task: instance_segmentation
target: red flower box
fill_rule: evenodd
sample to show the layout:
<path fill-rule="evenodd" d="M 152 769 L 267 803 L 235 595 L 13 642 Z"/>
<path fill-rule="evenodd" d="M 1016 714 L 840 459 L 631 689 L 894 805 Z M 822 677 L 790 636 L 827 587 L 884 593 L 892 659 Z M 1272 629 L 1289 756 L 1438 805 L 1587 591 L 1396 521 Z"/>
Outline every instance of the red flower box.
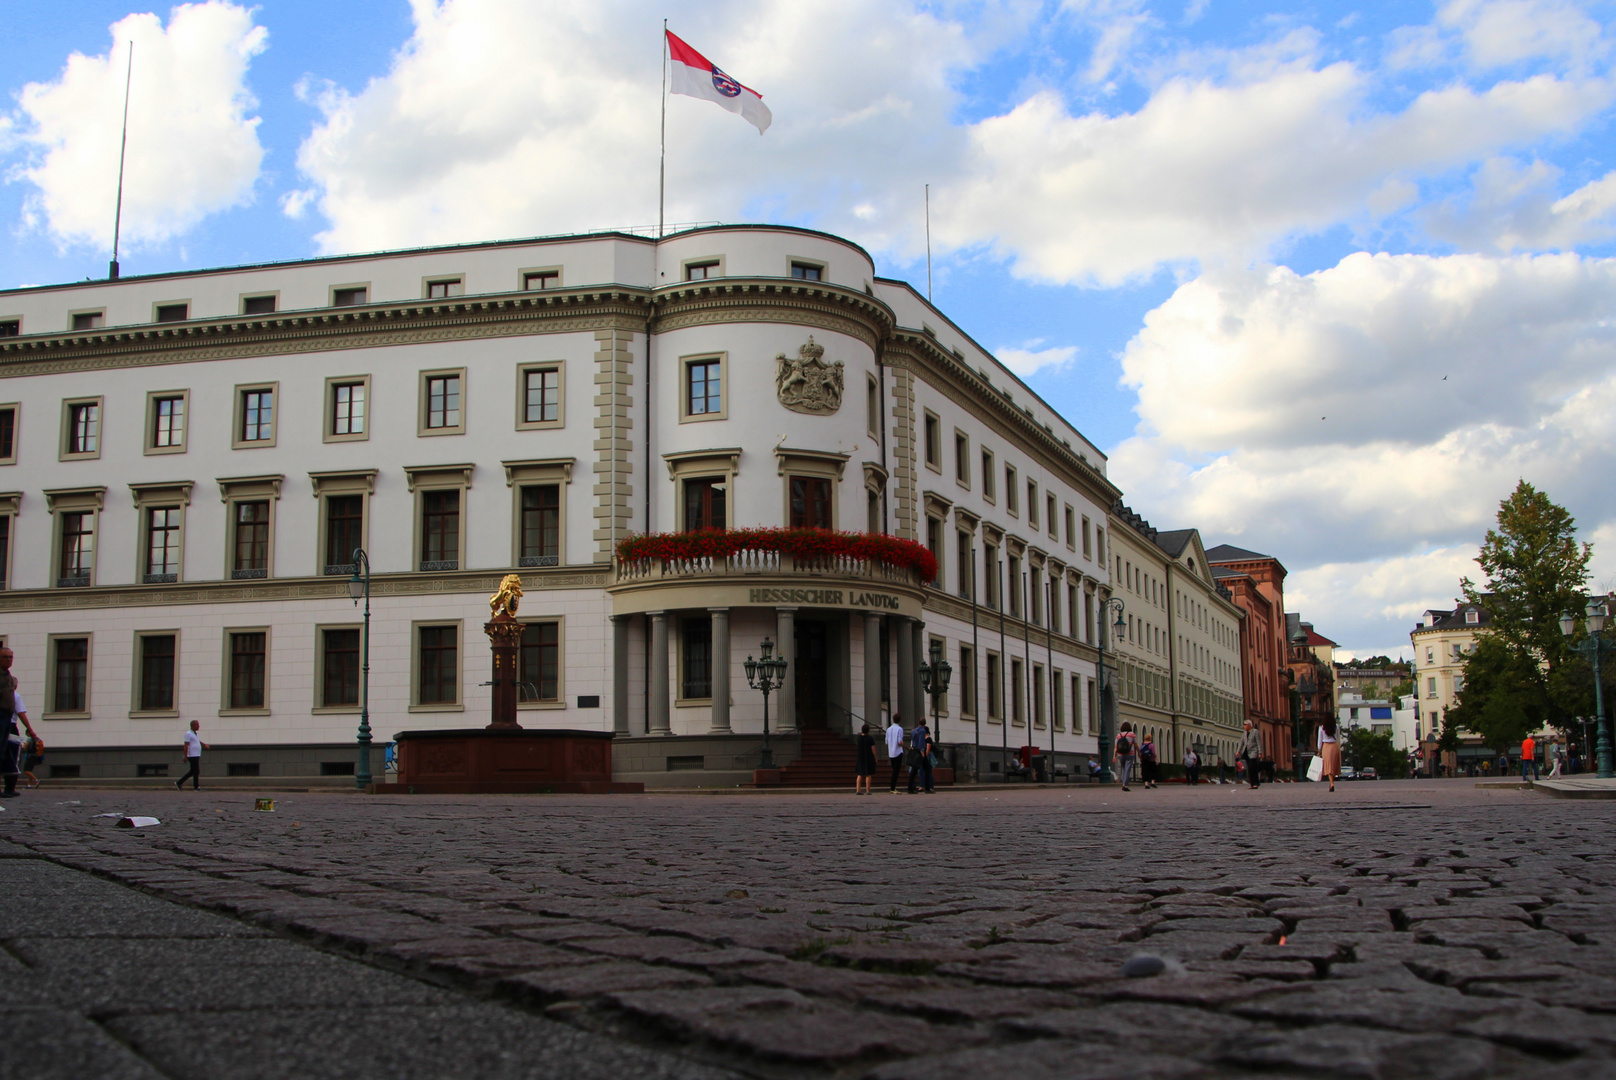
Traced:
<path fill-rule="evenodd" d="M 938 567 L 934 555 L 921 543 L 885 534 L 845 533 L 813 528 L 754 528 L 632 535 L 619 542 L 617 553 L 622 562 L 639 562 L 652 559 L 671 560 L 706 558 L 725 558 L 747 551 L 776 552 L 802 560 L 827 557 L 844 557 L 914 571 L 924 584 L 936 579 Z"/>

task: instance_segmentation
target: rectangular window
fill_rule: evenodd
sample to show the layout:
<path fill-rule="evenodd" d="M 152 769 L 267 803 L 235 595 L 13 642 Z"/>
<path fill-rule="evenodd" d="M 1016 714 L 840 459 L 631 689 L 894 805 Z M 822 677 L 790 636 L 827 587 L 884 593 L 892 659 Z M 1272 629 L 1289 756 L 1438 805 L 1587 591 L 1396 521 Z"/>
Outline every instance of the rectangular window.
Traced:
<path fill-rule="evenodd" d="M 726 528 L 726 505 L 727 483 L 724 478 L 693 478 L 684 481 L 685 532 L 710 529 L 721 530 Z"/>
<path fill-rule="evenodd" d="M 823 277 L 823 267 L 815 264 L 793 261 L 790 265 L 790 276 L 795 279 L 819 282 Z"/>
<path fill-rule="evenodd" d="M 871 376 L 867 381 L 867 399 L 866 403 L 867 421 L 867 431 L 874 436 L 879 436 L 881 429 L 879 391 L 877 380 Z"/>
<path fill-rule="evenodd" d="M 542 484 L 525 486 L 521 490 L 521 527 L 519 565 L 524 567 L 555 566 L 559 564 L 560 530 L 560 484 Z"/>
<path fill-rule="evenodd" d="M 430 430 L 454 429 L 461 426 L 461 378 L 457 375 L 439 375 L 426 377 L 426 410 L 425 427 Z"/>
<path fill-rule="evenodd" d="M 155 321 L 159 323 L 187 321 L 189 314 L 189 305 L 185 303 L 159 304 L 155 310 Z"/>
<path fill-rule="evenodd" d="M 695 262 L 685 265 L 685 281 L 691 281 L 707 280 L 719 276 L 720 272 L 720 263 L 716 260 Z"/>
<path fill-rule="evenodd" d="M 455 278 L 431 280 L 426 282 L 426 299 L 445 299 L 462 295 L 464 290 L 463 278 Z"/>
<path fill-rule="evenodd" d="M 989 502 L 993 502 L 995 498 L 995 486 L 996 478 L 994 457 L 992 452 L 984 449 L 981 454 L 982 482 L 982 497 Z"/>
<path fill-rule="evenodd" d="M 829 529 L 833 527 L 832 503 L 832 482 L 827 478 L 793 476 L 789 478 L 790 488 L 790 525 L 794 528 L 818 528 Z"/>
<path fill-rule="evenodd" d="M 241 443 L 261 443 L 273 441 L 274 435 L 274 390 L 269 388 L 243 389 L 240 394 L 240 421 L 237 440 Z"/>
<path fill-rule="evenodd" d="M 50 713 L 83 713 L 88 711 L 88 683 L 89 639 L 85 637 L 62 637 L 51 639 L 53 654 Z"/>
<path fill-rule="evenodd" d="M 943 532 L 944 522 L 939 518 L 927 517 L 927 535 L 926 546 L 936 561 L 939 569 L 938 579 L 932 583 L 936 588 L 945 588 L 945 581 L 943 570 Z"/>
<path fill-rule="evenodd" d="M 262 315 L 276 312 L 278 304 L 278 296 L 274 295 L 244 296 L 242 302 L 242 314 L 247 315 Z"/>
<path fill-rule="evenodd" d="M 171 711 L 175 709 L 175 681 L 176 637 L 171 634 L 147 634 L 139 636 L 139 686 L 138 707 L 140 711 L 150 712 Z"/>
<path fill-rule="evenodd" d="M 422 533 L 420 570 L 424 572 L 459 570 L 460 490 L 436 490 L 423 492 L 422 503 Z"/>
<path fill-rule="evenodd" d="M 1002 720 L 1002 693 L 1001 662 L 999 654 L 990 652 L 986 654 L 987 710 L 990 719 Z"/>
<path fill-rule="evenodd" d="M 1032 675 L 1031 690 L 1033 719 L 1035 727 L 1042 728 L 1046 725 L 1044 669 L 1041 665 L 1035 663 L 1032 667 Z"/>
<path fill-rule="evenodd" d="M 1046 515 L 1045 519 L 1049 534 L 1052 538 L 1059 539 L 1059 523 L 1057 517 L 1057 502 L 1055 496 L 1051 494 L 1046 496 Z"/>
<path fill-rule="evenodd" d="M 333 436 L 356 436 L 366 434 L 366 413 L 367 387 L 365 381 L 338 382 L 330 385 L 331 403 L 331 421 L 329 434 Z"/>
<path fill-rule="evenodd" d="M 682 665 L 680 689 L 680 697 L 686 699 L 708 699 L 713 694 L 712 677 L 711 617 L 686 617 L 681 622 L 682 646 Z"/>
<path fill-rule="evenodd" d="M 164 395 L 151 398 L 151 433 L 150 448 L 155 449 L 175 449 L 184 447 L 186 433 L 186 399 L 184 395 Z"/>
<path fill-rule="evenodd" d="M 524 372 L 524 422 L 529 424 L 554 423 L 560 420 L 560 370 L 554 367 L 529 369 Z"/>
<path fill-rule="evenodd" d="M 9 578 L 11 527 L 13 518 L 11 514 L 0 515 L 0 589 L 4 589 L 10 586 Z"/>
<path fill-rule="evenodd" d="M 1021 562 L 1018 556 L 1010 556 L 1007 561 L 1008 576 L 1006 581 L 1009 591 L 1009 597 L 1008 610 L 1011 615 L 1019 618 L 1021 614 L 1021 594 L 1022 590 L 1021 575 Z"/>
<path fill-rule="evenodd" d="M 147 509 L 144 583 L 172 583 L 178 580 L 180 548 L 181 509 L 177 507 L 157 508 Z"/>
<path fill-rule="evenodd" d="M 561 275 L 559 270 L 537 270 L 523 273 L 523 290 L 541 290 L 559 287 Z"/>
<path fill-rule="evenodd" d="M 18 405 L 0 406 L 0 464 L 14 464 L 17 456 L 17 431 Z"/>
<path fill-rule="evenodd" d="M 1065 706 L 1063 673 L 1056 669 L 1050 683 L 1052 719 L 1056 730 L 1065 730 Z"/>
<path fill-rule="evenodd" d="M 998 548 L 991 544 L 984 544 L 984 551 L 982 580 L 986 582 L 986 586 L 983 590 L 983 599 L 987 606 L 997 609 L 999 605 L 998 558 Z"/>
<path fill-rule="evenodd" d="M 1093 552 L 1091 532 L 1091 523 L 1089 518 L 1084 516 L 1081 520 L 1082 551 L 1085 559 L 1092 559 Z"/>
<path fill-rule="evenodd" d="M 1103 564 L 1106 558 L 1105 535 L 1105 530 L 1102 528 L 1096 528 L 1095 532 L 1096 538 L 1096 554 L 1097 560 Z"/>
<path fill-rule="evenodd" d="M 969 533 L 961 531 L 957 533 L 957 561 L 958 595 L 963 599 L 972 600 L 972 580 L 974 565 L 974 554 Z"/>
<path fill-rule="evenodd" d="M 356 628 L 322 629 L 322 669 L 320 706 L 324 708 L 354 707 L 360 705 L 361 631 Z"/>
<path fill-rule="evenodd" d="M 961 703 L 961 714 L 964 719 L 976 716 L 978 708 L 977 677 L 973 647 L 962 645 L 959 650 L 959 680 L 958 687 Z"/>
<path fill-rule="evenodd" d="M 270 532 L 269 503 L 264 500 L 235 502 L 233 520 L 234 535 L 232 571 L 232 579 L 267 578 Z"/>
<path fill-rule="evenodd" d="M 104 311 L 84 312 L 71 314 L 71 330 L 76 331 L 85 331 L 104 327 Z"/>
<path fill-rule="evenodd" d="M 867 532 L 873 534 L 880 533 L 882 525 L 880 503 L 880 498 L 874 490 L 866 490 L 866 518 Z"/>
<path fill-rule="evenodd" d="M 559 622 L 530 622 L 525 625 L 519 655 L 520 700 L 551 703 L 560 701 L 560 647 Z"/>
<path fill-rule="evenodd" d="M 925 463 L 929 466 L 940 469 L 941 461 L 941 447 L 940 424 L 938 417 L 928 412 L 924 418 L 924 443 Z"/>
<path fill-rule="evenodd" d="M 450 705 L 458 703 L 458 626 L 422 626 L 418 628 L 419 645 L 417 703 L 421 705 Z"/>
<path fill-rule="evenodd" d="M 1015 467 L 1006 465 L 1005 470 L 1006 498 L 1006 511 L 1012 515 L 1019 513 L 1017 482 L 1017 472 Z"/>
<path fill-rule="evenodd" d="M 20 336 L 21 319 L 10 319 L 8 320 L 0 320 L 0 337 L 11 337 Z"/>
<path fill-rule="evenodd" d="M 701 416 L 721 414 L 723 410 L 721 364 L 717 359 L 688 362 L 686 369 L 686 412 L 688 416 Z"/>
<path fill-rule="evenodd" d="M 970 478 L 969 439 L 964 433 L 956 432 L 955 439 L 956 481 L 969 487 Z"/>
<path fill-rule="evenodd" d="M 1027 481 L 1027 503 L 1028 525 L 1034 529 L 1039 528 L 1039 510 L 1038 487 L 1037 482 Z"/>
<path fill-rule="evenodd" d="M 345 495 L 331 495 L 326 497 L 326 544 L 324 571 L 326 575 L 352 575 L 356 570 L 352 553 L 363 546 L 364 496 L 357 494 Z"/>
<path fill-rule="evenodd" d="M 60 514 L 60 540 L 57 587 L 86 587 L 91 584 L 94 564 L 95 511 L 67 511 Z"/>
<path fill-rule="evenodd" d="M 332 293 L 332 306 L 337 307 L 365 305 L 368 299 L 368 288 L 363 286 L 336 288 Z"/>
<path fill-rule="evenodd" d="M 229 668 L 228 707 L 233 710 L 260 709 L 265 707 L 267 647 L 267 633 L 263 631 L 229 632 Z"/>
<path fill-rule="evenodd" d="M 1019 725 L 1025 723 L 1025 690 L 1023 682 L 1024 674 L 1024 668 L 1023 661 L 1018 658 L 1012 658 L 1010 666 L 1011 712 L 1011 721 Z"/>
<path fill-rule="evenodd" d="M 99 454 L 100 413 L 102 404 L 98 401 L 74 402 L 67 405 L 65 451 L 65 456 L 94 456 Z"/>

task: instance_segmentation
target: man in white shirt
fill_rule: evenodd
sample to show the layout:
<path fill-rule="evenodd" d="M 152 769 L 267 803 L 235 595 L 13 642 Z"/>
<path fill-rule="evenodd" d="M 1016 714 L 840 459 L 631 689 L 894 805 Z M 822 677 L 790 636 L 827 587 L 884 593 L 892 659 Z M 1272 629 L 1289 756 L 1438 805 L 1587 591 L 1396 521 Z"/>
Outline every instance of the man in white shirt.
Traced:
<path fill-rule="evenodd" d="M 26 704 L 17 689 L 17 680 L 9 673 L 15 656 L 10 649 L 0 645 L 0 772 L 3 776 L 3 789 L 0 793 L 0 798 L 9 798 L 17 795 L 16 786 L 20 771 L 20 756 L 23 740 L 17 725 L 18 719 L 31 737 L 37 737 L 27 717 Z"/>
<path fill-rule="evenodd" d="M 200 772 L 200 762 L 202 751 L 210 747 L 199 738 L 199 721 L 191 720 L 190 729 L 184 736 L 184 751 L 189 771 L 175 783 L 177 789 L 182 791 L 186 780 L 192 780 L 194 790 L 199 790 Z"/>
<path fill-rule="evenodd" d="M 905 733 L 899 716 L 894 714 L 889 725 L 884 731 L 891 769 L 890 793 L 898 794 L 898 781 L 903 762 Z"/>

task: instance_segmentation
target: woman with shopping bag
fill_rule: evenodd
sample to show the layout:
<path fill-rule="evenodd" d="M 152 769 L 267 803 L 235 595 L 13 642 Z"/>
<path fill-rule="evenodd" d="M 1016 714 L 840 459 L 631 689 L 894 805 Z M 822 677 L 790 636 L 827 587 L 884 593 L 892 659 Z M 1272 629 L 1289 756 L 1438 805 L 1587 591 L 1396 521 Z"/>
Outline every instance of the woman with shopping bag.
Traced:
<path fill-rule="evenodd" d="M 1337 726 L 1334 717 L 1326 717 L 1320 724 L 1317 735 L 1318 756 L 1315 760 L 1321 763 L 1321 773 L 1329 777 L 1329 791 L 1335 792 L 1335 782 L 1341 768 L 1341 755 L 1340 744 L 1337 737 Z"/>

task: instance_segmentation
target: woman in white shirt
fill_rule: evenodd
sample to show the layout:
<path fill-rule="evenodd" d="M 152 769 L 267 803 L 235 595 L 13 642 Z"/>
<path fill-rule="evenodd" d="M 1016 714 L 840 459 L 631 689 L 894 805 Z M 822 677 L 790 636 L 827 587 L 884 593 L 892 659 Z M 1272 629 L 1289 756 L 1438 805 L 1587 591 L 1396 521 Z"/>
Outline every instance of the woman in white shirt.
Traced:
<path fill-rule="evenodd" d="M 1341 768 L 1341 750 L 1337 735 L 1337 725 L 1334 718 L 1326 718 L 1319 726 L 1317 736 L 1318 751 L 1323 762 L 1323 773 L 1329 777 L 1330 791 L 1335 791 L 1335 782 Z"/>

